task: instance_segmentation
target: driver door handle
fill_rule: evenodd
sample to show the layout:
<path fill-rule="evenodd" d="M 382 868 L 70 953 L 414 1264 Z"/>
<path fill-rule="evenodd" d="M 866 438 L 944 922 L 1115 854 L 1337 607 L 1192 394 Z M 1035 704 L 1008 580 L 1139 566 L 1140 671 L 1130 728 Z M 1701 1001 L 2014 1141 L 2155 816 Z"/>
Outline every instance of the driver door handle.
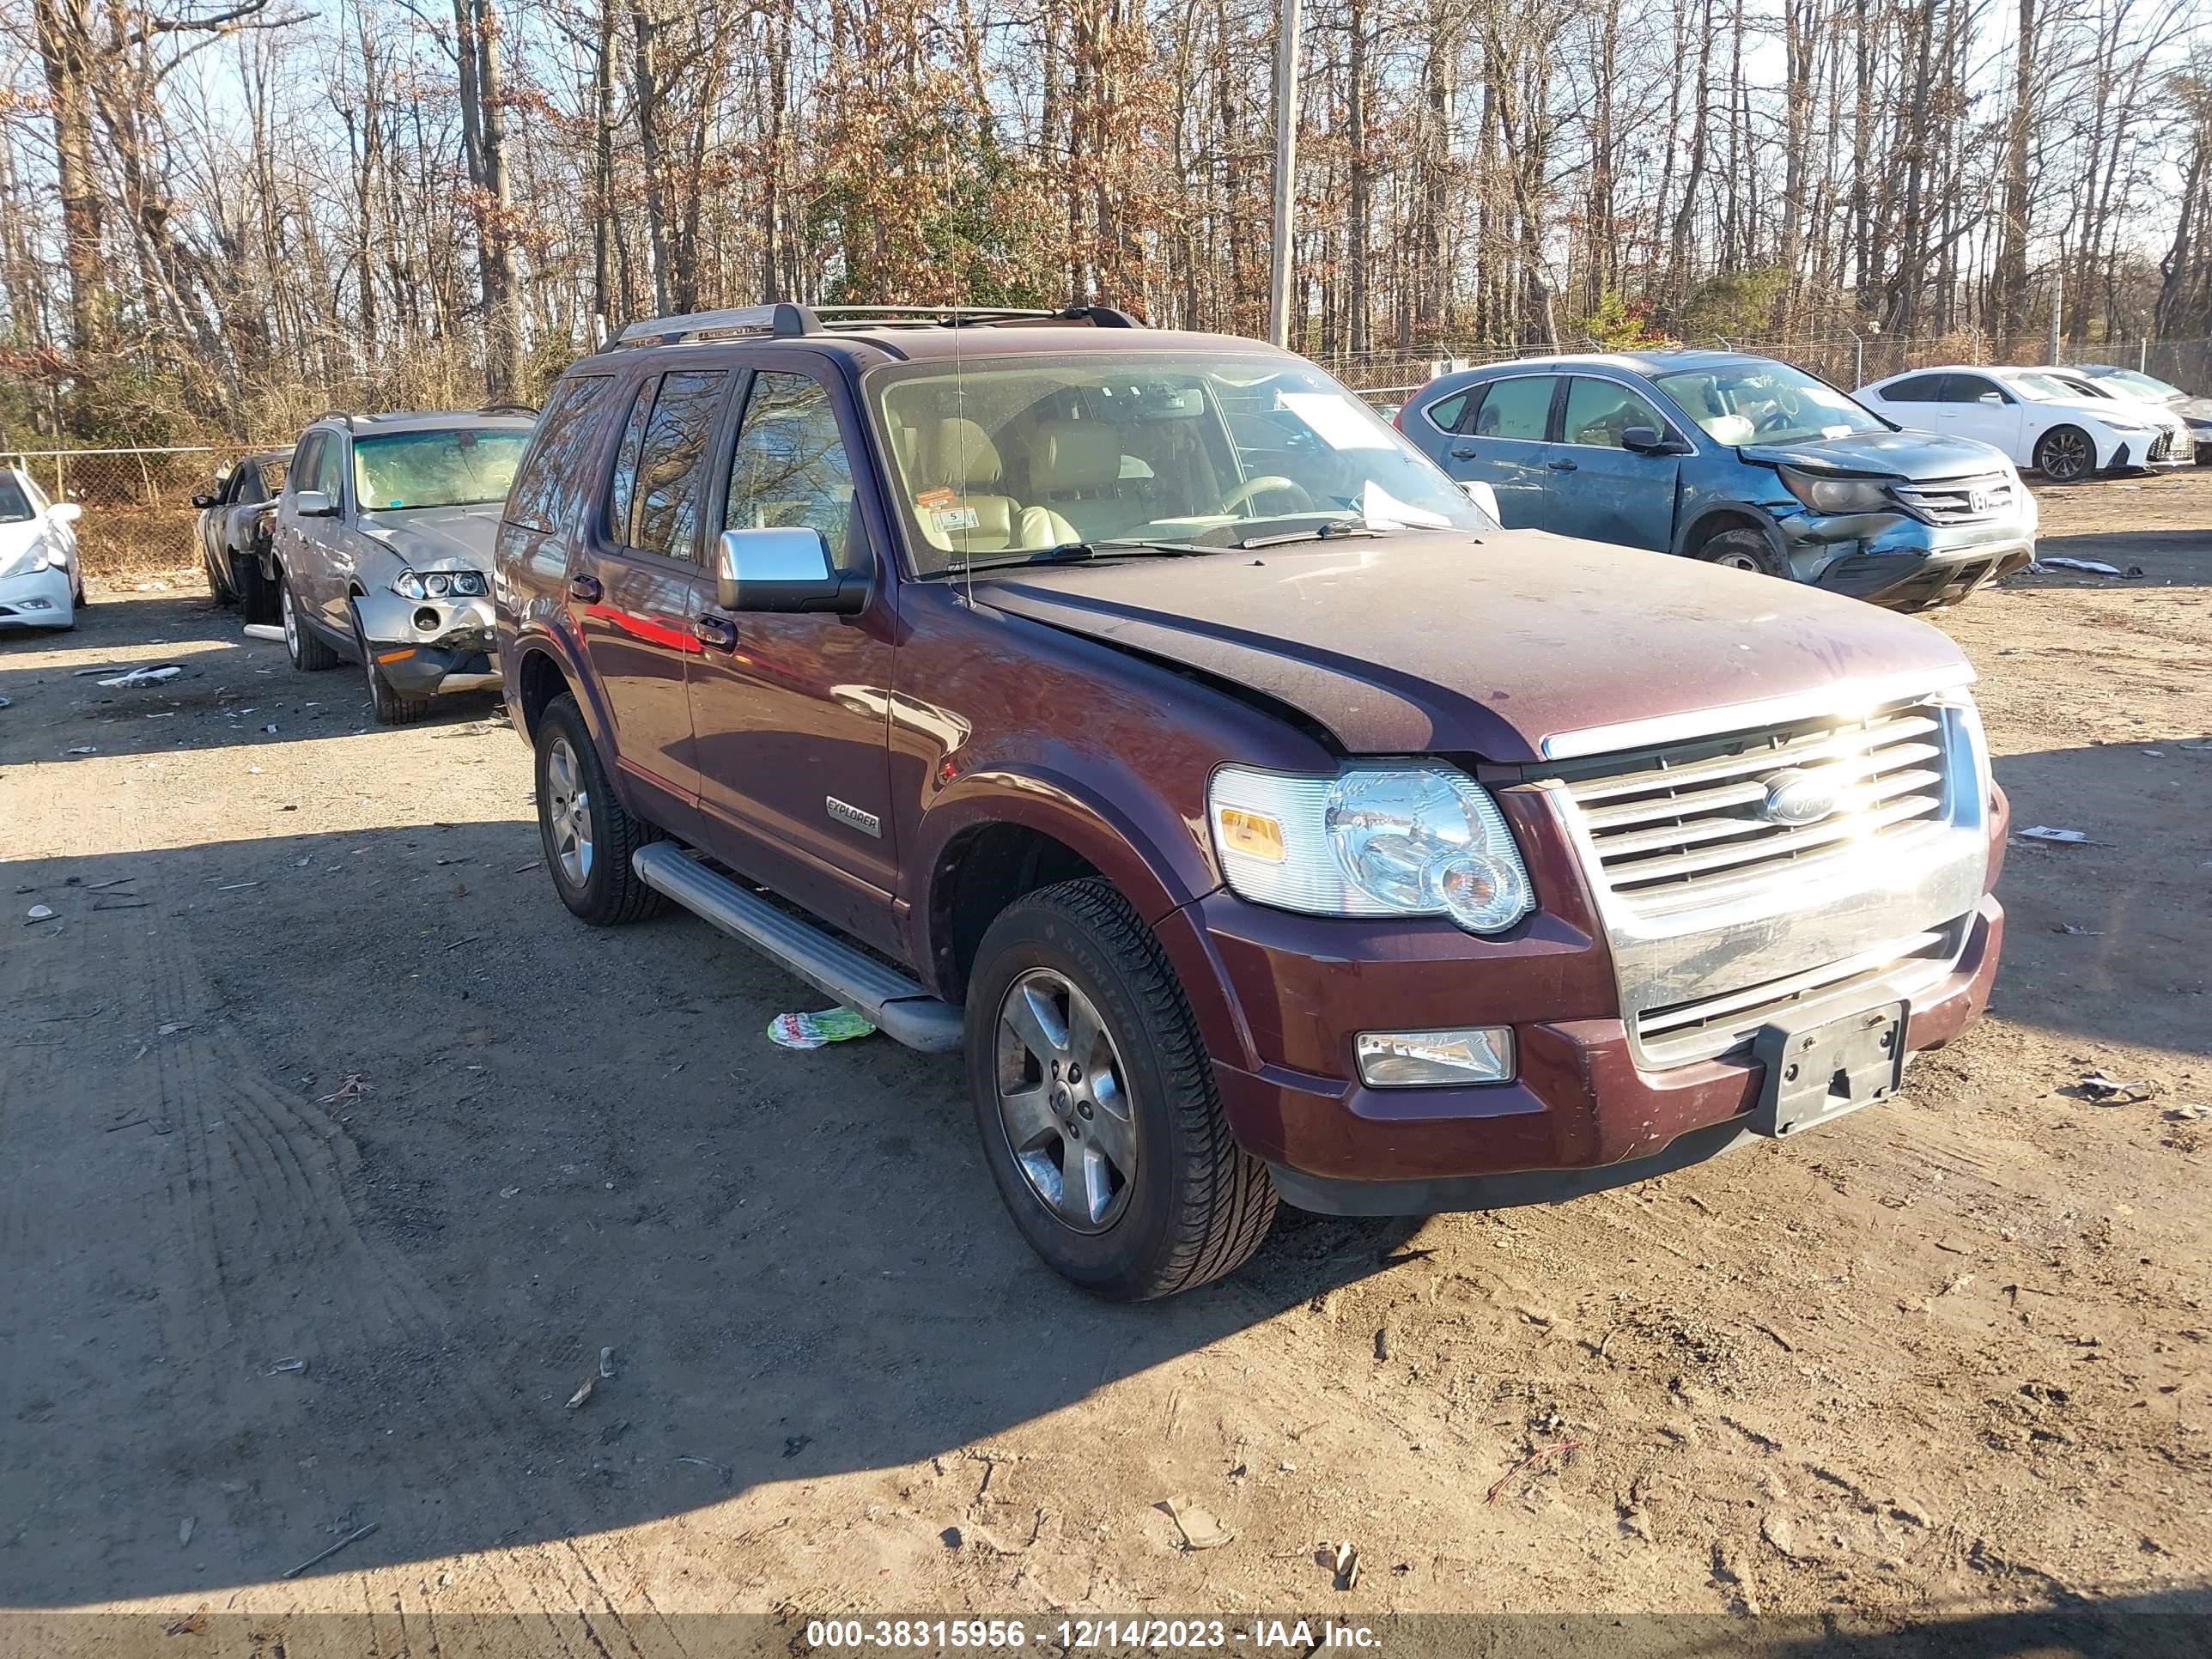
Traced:
<path fill-rule="evenodd" d="M 1470 443 L 1462 443 L 1454 447 L 1450 453 L 1454 459 L 1474 459 L 1478 453 L 1476 447 Z"/>
<path fill-rule="evenodd" d="M 587 574 L 578 574 L 571 578 L 568 584 L 568 591 L 572 599 L 588 604 L 599 602 L 603 593 L 602 585 L 598 579 Z"/>
<path fill-rule="evenodd" d="M 1550 470 L 1564 472 L 1570 472 L 1578 470 L 1578 463 L 1571 459 L 1560 459 L 1553 460 L 1548 463 Z"/>
<path fill-rule="evenodd" d="M 695 635 L 706 645 L 722 650 L 734 650 L 738 640 L 738 632 L 736 623 L 727 617 L 706 612 L 698 617 L 694 623 Z"/>

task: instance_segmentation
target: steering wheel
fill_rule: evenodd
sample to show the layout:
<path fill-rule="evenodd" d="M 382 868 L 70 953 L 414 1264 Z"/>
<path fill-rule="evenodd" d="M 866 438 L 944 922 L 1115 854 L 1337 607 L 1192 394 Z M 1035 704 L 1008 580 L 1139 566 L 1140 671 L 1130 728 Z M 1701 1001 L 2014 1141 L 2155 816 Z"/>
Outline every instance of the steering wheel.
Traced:
<path fill-rule="evenodd" d="M 1292 510 L 1298 513 L 1310 513 L 1316 510 L 1312 498 L 1303 488 L 1289 478 L 1276 475 L 1266 475 L 1246 480 L 1230 492 L 1224 499 L 1219 510 L 1224 513 L 1239 514 L 1256 495 L 1271 491 L 1288 492 L 1301 504 Z"/>

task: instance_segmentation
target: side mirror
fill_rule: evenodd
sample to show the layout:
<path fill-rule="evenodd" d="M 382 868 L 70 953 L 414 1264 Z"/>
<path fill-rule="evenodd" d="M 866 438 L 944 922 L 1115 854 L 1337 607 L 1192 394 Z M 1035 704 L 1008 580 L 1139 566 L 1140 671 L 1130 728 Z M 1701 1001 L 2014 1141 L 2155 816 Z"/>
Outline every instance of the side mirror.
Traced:
<path fill-rule="evenodd" d="M 1682 441 L 1669 437 L 1657 428 L 1644 424 L 1626 428 L 1621 434 L 1621 447 L 1634 453 L 1662 455 L 1678 455 L 1687 452 L 1688 447 Z"/>
<path fill-rule="evenodd" d="M 74 502 L 63 502 L 53 505 L 49 510 L 49 516 L 53 522 L 62 525 L 73 525 L 82 519 L 83 509 L 80 504 Z"/>
<path fill-rule="evenodd" d="M 295 515 L 303 518 L 319 518 L 334 516 L 336 510 L 333 501 L 326 491 L 303 489 L 296 493 L 294 504 Z"/>
<path fill-rule="evenodd" d="M 861 611 L 866 601 L 870 580 L 865 573 L 835 571 L 824 537 L 817 529 L 805 526 L 732 529 L 721 532 L 716 545 L 715 603 L 724 611 L 811 612 L 849 615 Z"/>
<path fill-rule="evenodd" d="M 1983 404 L 1993 406 L 2002 406 L 2005 400 L 2002 394 L 1996 392 L 1987 392 L 1979 395 L 1977 401 Z"/>
<path fill-rule="evenodd" d="M 1480 480 L 1461 480 L 1458 484 L 1468 498 L 1492 520 L 1502 527 L 1502 516 L 1494 487 L 1489 482 Z"/>
<path fill-rule="evenodd" d="M 204 510 L 217 505 L 218 497 L 207 492 L 193 495 L 190 501 L 194 507 Z"/>

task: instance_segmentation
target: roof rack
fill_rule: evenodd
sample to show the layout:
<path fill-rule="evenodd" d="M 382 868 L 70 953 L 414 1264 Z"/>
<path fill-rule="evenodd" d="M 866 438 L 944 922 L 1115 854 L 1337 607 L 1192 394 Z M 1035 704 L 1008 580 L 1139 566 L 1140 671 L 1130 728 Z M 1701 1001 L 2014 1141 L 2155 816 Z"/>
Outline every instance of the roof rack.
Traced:
<path fill-rule="evenodd" d="M 668 345 L 721 336 L 764 335 L 780 338 L 803 337 L 838 331 L 896 327 L 1047 326 L 1059 324 L 1134 329 L 1144 325 L 1127 312 L 1105 306 L 1076 305 L 1057 310 L 956 306 L 810 306 L 783 302 L 647 319 L 626 326 L 602 348 L 610 350 L 647 344 Z"/>
<path fill-rule="evenodd" d="M 331 410 L 319 415 L 312 424 L 315 424 L 328 421 L 342 422 L 349 431 L 353 431 L 356 416 L 348 411 Z"/>
<path fill-rule="evenodd" d="M 540 413 L 538 407 L 517 401 L 495 401 L 481 406 L 477 412 L 486 415 L 511 415 L 535 416 Z"/>

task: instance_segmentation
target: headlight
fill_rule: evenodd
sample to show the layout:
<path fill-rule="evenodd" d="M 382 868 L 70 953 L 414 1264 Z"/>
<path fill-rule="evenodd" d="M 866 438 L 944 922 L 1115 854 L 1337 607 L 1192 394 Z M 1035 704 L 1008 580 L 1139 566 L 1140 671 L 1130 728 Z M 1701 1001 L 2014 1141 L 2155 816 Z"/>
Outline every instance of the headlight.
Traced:
<path fill-rule="evenodd" d="M 2107 416 L 2104 418 L 2104 422 L 2110 429 L 2119 432 L 2141 434 L 2158 430 L 2154 426 Z"/>
<path fill-rule="evenodd" d="M 1209 788 L 1209 812 L 1217 854 L 1231 889 L 1247 900 L 1310 914 L 1341 916 L 1446 915 L 1470 932 L 1492 934 L 1510 927 L 1534 908 L 1530 884 L 1507 827 L 1486 790 L 1450 768 L 1354 763 L 1334 777 L 1304 776 L 1227 765 L 1216 771 Z"/>
<path fill-rule="evenodd" d="M 1782 482 L 1799 501 L 1814 511 L 1826 514 L 1873 512 L 1895 508 L 1883 483 L 1874 479 L 1826 477 L 1785 467 L 1779 469 Z"/>
<path fill-rule="evenodd" d="M 413 599 L 483 596 L 488 591 L 485 576 L 475 570 L 420 573 L 404 569 L 392 583 L 392 591 L 403 597 Z"/>
<path fill-rule="evenodd" d="M 33 574 L 46 568 L 51 560 L 51 550 L 42 535 L 33 538 L 12 557 L 0 563 L 0 580 Z"/>

